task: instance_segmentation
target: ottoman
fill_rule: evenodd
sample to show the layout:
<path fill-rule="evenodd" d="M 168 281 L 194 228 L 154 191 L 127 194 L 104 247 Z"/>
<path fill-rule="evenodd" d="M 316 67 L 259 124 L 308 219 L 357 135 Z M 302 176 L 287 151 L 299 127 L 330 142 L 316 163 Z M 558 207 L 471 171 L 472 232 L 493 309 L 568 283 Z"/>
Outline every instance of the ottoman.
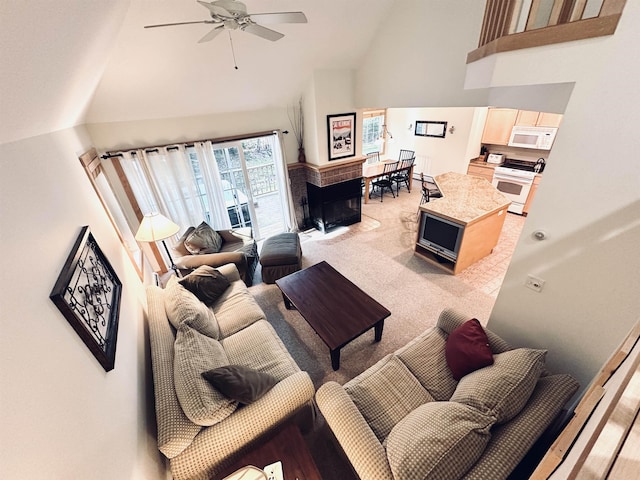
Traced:
<path fill-rule="evenodd" d="M 276 280 L 301 269 L 301 265 L 302 253 L 298 234 L 294 232 L 288 232 L 275 235 L 266 239 L 262 247 L 260 254 L 260 263 L 262 267 L 262 281 L 268 284 L 273 284 Z"/>

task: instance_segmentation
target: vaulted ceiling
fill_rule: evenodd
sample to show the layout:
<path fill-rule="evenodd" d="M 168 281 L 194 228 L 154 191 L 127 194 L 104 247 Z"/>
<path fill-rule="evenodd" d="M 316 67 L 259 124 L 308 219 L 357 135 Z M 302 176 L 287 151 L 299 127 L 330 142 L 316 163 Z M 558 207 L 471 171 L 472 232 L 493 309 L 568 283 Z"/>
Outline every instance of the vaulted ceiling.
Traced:
<path fill-rule="evenodd" d="M 286 35 L 280 41 L 272 42 L 240 31 L 224 32 L 211 42 L 196 43 L 212 26 L 202 24 L 146 29 L 144 25 L 209 19 L 208 11 L 194 0 L 32 0 L 28 1 L 4 0 L 0 3 L 0 142 L 4 143 L 80 124 L 188 116 L 218 112 L 253 110 L 288 104 L 298 96 L 316 69 L 356 69 L 395 0 L 244 0 L 249 13 L 304 11 L 308 24 L 281 24 L 268 26 Z M 238 69 L 233 68 L 232 44 Z"/>

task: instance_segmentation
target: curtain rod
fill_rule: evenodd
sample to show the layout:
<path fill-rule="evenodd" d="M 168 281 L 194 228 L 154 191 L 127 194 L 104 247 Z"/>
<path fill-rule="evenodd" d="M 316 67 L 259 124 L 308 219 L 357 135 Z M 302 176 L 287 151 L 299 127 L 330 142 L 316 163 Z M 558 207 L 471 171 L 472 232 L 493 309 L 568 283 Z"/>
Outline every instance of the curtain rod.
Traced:
<path fill-rule="evenodd" d="M 181 144 L 187 147 L 193 147 L 196 143 L 209 141 L 214 144 L 227 142 L 230 141 L 244 140 L 254 138 L 270 135 L 274 135 L 276 131 L 274 130 L 268 130 L 270 131 L 265 131 L 239 135 L 224 137 L 209 139 L 204 139 L 185 142 L 176 142 L 168 144 L 140 147 L 127 148 L 126 151 L 143 149 L 147 152 L 157 152 L 159 148 L 179 148 L 175 145 Z M 109 158 L 123 155 L 121 153 L 108 151 L 102 158 Z M 286 129 L 281 133 L 286 134 L 290 133 Z"/>

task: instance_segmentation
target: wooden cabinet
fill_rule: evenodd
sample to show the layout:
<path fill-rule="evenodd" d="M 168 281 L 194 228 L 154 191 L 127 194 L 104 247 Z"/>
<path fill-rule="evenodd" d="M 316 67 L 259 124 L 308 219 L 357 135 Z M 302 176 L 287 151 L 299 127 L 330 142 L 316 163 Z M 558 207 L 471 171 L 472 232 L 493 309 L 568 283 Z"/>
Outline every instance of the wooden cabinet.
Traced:
<path fill-rule="evenodd" d="M 508 145 L 511 132 L 514 125 L 523 126 L 559 127 L 563 116 L 562 114 L 501 108 L 489 108 L 483 133 L 481 140 L 483 144 Z"/>
<path fill-rule="evenodd" d="M 500 145 L 507 145 L 508 143 L 512 128 L 514 125 L 519 111 L 514 109 L 494 108 L 489 108 L 486 121 L 482 137 L 482 143 Z"/>
<path fill-rule="evenodd" d="M 540 112 L 537 121 L 536 125 L 544 127 L 559 127 L 562 120 L 563 116 L 562 114 L 557 114 L 544 112 Z"/>
<path fill-rule="evenodd" d="M 533 199 L 534 198 L 539 184 L 541 179 L 541 175 L 537 174 L 534 180 L 529 193 L 527 197 L 527 199 L 523 208 L 523 214 L 527 215 L 529 210 Z"/>
<path fill-rule="evenodd" d="M 493 178 L 494 168 L 489 166 L 476 164 L 469 164 L 467 174 L 474 175 L 479 177 L 484 178 L 491 184 Z"/>
<path fill-rule="evenodd" d="M 538 117 L 540 112 L 532 111 L 519 110 L 516 118 L 515 125 L 522 126 L 537 126 Z"/>
<path fill-rule="evenodd" d="M 522 126 L 558 127 L 562 119 L 562 114 L 532 111 L 519 110 L 516 118 L 515 125 Z"/>

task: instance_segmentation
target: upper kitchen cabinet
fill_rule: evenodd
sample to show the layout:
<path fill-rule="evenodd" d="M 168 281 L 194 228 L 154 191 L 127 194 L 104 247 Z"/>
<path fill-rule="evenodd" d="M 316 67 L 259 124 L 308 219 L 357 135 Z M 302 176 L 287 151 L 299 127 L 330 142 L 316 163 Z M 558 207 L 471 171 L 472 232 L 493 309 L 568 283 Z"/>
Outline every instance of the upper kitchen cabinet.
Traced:
<path fill-rule="evenodd" d="M 562 120 L 563 116 L 562 114 L 549 113 L 545 112 L 540 112 L 538 118 L 536 125 L 543 127 L 559 127 Z"/>
<path fill-rule="evenodd" d="M 512 128 L 516 121 L 518 114 L 518 110 L 501 108 L 490 108 L 488 111 L 485 126 L 482 137 L 482 143 L 500 145 L 507 145 L 509 140 Z"/>
<path fill-rule="evenodd" d="M 559 127 L 562 118 L 562 114 L 522 110 L 518 110 L 516 119 L 514 125 L 521 126 L 529 126 L 552 127 Z"/>

